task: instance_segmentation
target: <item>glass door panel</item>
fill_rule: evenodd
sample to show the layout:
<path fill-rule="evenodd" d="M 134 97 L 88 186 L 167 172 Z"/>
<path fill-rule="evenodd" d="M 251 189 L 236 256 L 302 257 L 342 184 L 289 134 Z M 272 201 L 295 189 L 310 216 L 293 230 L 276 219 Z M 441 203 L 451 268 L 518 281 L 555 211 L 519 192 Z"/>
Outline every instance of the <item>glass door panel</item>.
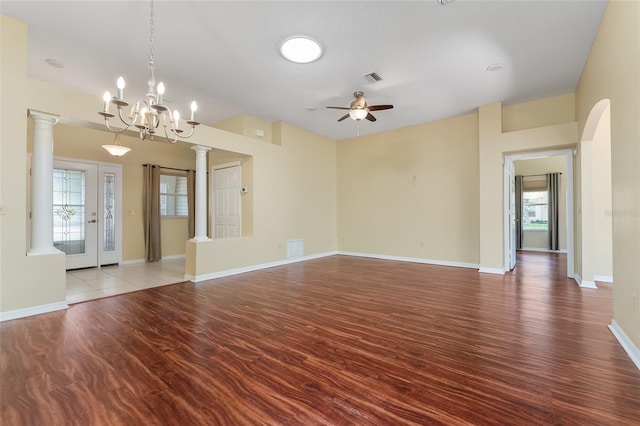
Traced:
<path fill-rule="evenodd" d="M 70 161 L 54 160 L 53 185 L 53 234 L 54 246 L 66 254 L 66 269 L 73 269 L 97 266 L 98 260 L 98 231 L 99 221 L 97 205 L 97 165 Z"/>
<path fill-rule="evenodd" d="M 86 181 L 85 170 L 74 170 L 54 169 L 53 186 L 53 214 L 54 246 L 68 255 L 81 254 L 85 253 L 85 218 L 86 214 L 85 201 L 85 191 Z"/>

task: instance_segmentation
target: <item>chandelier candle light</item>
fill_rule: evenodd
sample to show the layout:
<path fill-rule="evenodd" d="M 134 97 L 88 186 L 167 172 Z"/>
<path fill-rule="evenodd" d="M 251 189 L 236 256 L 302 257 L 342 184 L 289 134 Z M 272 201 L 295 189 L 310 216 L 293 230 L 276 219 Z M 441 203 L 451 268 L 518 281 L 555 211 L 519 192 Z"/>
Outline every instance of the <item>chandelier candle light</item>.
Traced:
<path fill-rule="evenodd" d="M 139 131 L 139 136 L 142 141 L 148 137 L 153 141 L 159 127 L 162 123 L 165 138 L 171 143 L 176 143 L 179 138 L 188 138 L 192 136 L 196 126 L 200 124 L 195 118 L 195 112 L 198 106 L 194 100 L 191 104 L 191 113 L 190 120 L 186 120 L 186 124 L 192 128 L 187 135 L 179 126 L 180 115 L 176 109 L 173 113 L 163 103 L 163 96 L 165 92 L 165 85 L 160 81 L 156 86 L 154 59 L 153 39 L 154 31 L 154 13 L 152 0 L 150 4 L 150 54 L 148 67 L 150 75 L 148 82 L 148 88 L 146 96 L 134 103 L 127 118 L 123 118 L 122 109 L 129 105 L 124 99 L 125 82 L 123 77 L 119 77 L 117 81 L 117 96 L 113 97 L 108 91 L 103 94 L 104 109 L 98 113 L 104 117 L 106 128 L 115 133 L 122 133 L 134 125 Z M 115 114 L 110 112 L 110 104 L 116 105 L 118 117 L 125 127 L 121 129 L 115 129 L 110 126 L 109 119 L 115 117 Z"/>

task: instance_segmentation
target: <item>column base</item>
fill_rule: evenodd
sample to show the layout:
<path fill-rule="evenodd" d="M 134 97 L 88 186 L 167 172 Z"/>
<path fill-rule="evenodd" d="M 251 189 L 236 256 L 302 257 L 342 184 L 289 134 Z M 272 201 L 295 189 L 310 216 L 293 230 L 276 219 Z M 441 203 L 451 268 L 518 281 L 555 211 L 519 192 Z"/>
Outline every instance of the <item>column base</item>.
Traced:
<path fill-rule="evenodd" d="M 197 236 L 195 237 L 190 239 L 187 241 L 194 242 L 203 242 L 212 241 L 212 239 L 208 237 L 204 236 Z"/>
<path fill-rule="evenodd" d="M 54 254 L 63 253 L 63 252 L 54 247 L 48 247 L 46 248 L 34 248 L 30 249 L 27 253 L 27 256 L 41 255 L 50 254 Z"/>

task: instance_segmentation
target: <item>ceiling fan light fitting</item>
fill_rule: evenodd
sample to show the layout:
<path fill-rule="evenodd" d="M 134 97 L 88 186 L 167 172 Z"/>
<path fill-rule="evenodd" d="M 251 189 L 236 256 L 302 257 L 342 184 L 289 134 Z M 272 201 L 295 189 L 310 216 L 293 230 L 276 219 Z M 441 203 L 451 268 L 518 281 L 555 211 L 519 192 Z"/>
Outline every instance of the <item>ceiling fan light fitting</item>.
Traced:
<path fill-rule="evenodd" d="M 349 112 L 349 116 L 354 120 L 361 120 L 365 118 L 368 114 L 368 110 L 366 109 L 351 109 Z"/>
<path fill-rule="evenodd" d="M 283 57 L 291 62 L 303 64 L 313 62 L 319 59 L 323 52 L 322 48 L 319 42 L 307 36 L 297 35 L 286 38 L 280 45 L 280 52 Z"/>

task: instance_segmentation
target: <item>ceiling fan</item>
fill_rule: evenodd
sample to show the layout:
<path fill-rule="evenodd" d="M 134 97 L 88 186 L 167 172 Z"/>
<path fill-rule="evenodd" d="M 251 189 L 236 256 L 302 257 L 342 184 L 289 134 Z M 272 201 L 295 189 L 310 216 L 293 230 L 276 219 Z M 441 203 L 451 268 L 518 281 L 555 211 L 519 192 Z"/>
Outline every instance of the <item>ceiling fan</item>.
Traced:
<path fill-rule="evenodd" d="M 349 110 L 349 112 L 337 120 L 338 122 L 342 121 L 348 117 L 350 117 L 354 120 L 359 120 L 366 119 L 372 122 L 376 122 L 376 118 L 369 112 L 389 109 L 393 108 L 393 105 L 376 105 L 368 106 L 362 91 L 357 91 L 353 93 L 355 100 L 351 102 L 350 107 L 340 107 L 328 106 L 325 108 Z"/>

